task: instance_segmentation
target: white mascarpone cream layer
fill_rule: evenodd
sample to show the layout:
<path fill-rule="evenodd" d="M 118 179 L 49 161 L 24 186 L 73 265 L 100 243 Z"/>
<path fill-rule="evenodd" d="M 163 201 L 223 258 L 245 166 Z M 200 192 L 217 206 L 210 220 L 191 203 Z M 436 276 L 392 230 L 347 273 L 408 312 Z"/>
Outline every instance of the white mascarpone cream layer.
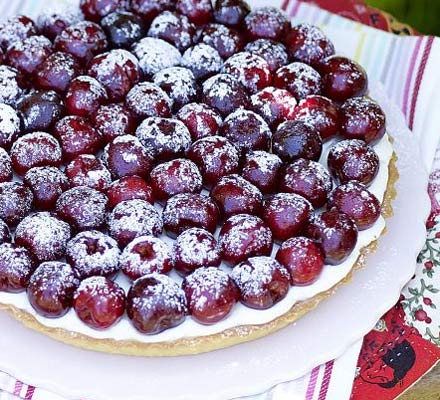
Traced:
<path fill-rule="evenodd" d="M 60 328 L 73 332 L 80 333 L 94 338 L 122 340 L 132 340 L 147 343 L 170 341 L 185 338 L 215 334 L 230 328 L 245 325 L 257 325 L 267 323 L 288 312 L 295 303 L 309 299 L 320 293 L 328 290 L 346 277 L 350 272 L 360 253 L 361 249 L 380 237 L 385 225 L 385 220 L 381 216 L 374 226 L 359 233 L 357 244 L 349 258 L 341 264 L 336 266 L 326 265 L 319 279 L 311 285 L 302 287 L 291 287 L 286 297 L 276 305 L 267 310 L 256 310 L 248 308 L 241 304 L 236 304 L 231 313 L 225 320 L 210 326 L 200 325 L 189 316 L 181 325 L 156 335 L 146 335 L 139 332 L 132 326 L 126 314 L 119 323 L 104 331 L 98 331 L 90 328 L 80 321 L 72 308 L 63 318 L 53 319 L 45 318 L 37 314 L 31 306 L 25 293 L 15 294 L 0 292 L 0 303 L 12 305 L 27 312 L 35 317 L 40 323 L 49 327 Z M 386 135 L 374 147 L 380 159 L 380 168 L 377 176 L 369 189 L 382 203 L 387 186 L 389 174 L 388 167 L 393 151 L 388 135 Z M 130 282 L 120 273 L 116 281 L 127 290 Z M 332 142 L 325 144 L 323 153 L 320 162 L 326 166 L 327 153 Z M 180 282 L 181 278 L 172 272 L 171 276 Z M 272 255 L 276 253 L 279 245 L 275 245 Z M 171 244 L 170 238 L 163 236 L 164 240 Z M 229 267 L 223 266 L 220 267 L 230 271 Z"/>

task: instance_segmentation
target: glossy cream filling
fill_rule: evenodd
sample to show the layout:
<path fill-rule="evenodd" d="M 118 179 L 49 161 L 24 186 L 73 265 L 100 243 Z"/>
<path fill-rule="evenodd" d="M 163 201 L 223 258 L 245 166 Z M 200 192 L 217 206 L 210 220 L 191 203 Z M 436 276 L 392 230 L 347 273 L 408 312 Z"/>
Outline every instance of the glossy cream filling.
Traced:
<path fill-rule="evenodd" d="M 180 325 L 156 335 L 146 335 L 139 332 L 132 326 L 126 314 L 119 323 L 104 331 L 98 331 L 90 328 L 80 321 L 72 308 L 63 318 L 53 319 L 45 318 L 37 314 L 30 304 L 25 293 L 15 294 L 0 292 L 0 303 L 12 305 L 31 314 L 43 325 L 54 328 L 61 328 L 69 331 L 83 334 L 94 338 L 124 340 L 132 340 L 147 343 L 171 341 L 186 338 L 209 335 L 221 332 L 229 328 L 246 325 L 258 325 L 267 323 L 288 312 L 295 303 L 309 299 L 322 292 L 327 291 L 347 276 L 356 262 L 362 248 L 379 238 L 385 226 L 385 220 L 381 216 L 374 226 L 364 231 L 360 231 L 356 247 L 348 259 L 343 263 L 336 266 L 326 265 L 318 280 L 309 286 L 299 287 L 291 287 L 287 295 L 284 299 L 268 310 L 256 310 L 248 308 L 241 304 L 236 304 L 231 313 L 226 319 L 213 325 L 207 326 L 199 324 L 189 317 Z M 374 147 L 380 159 L 380 168 L 377 176 L 369 189 L 382 203 L 387 186 L 389 175 L 388 166 L 394 151 L 387 134 Z M 116 281 L 127 290 L 130 282 L 120 273 Z M 327 153 L 332 142 L 325 144 L 323 153 L 320 162 L 326 166 Z M 181 278 L 173 272 L 171 276 L 180 282 Z M 272 255 L 276 253 L 279 245 L 275 245 Z M 172 242 L 168 237 L 163 236 L 164 241 Z M 230 271 L 228 267 L 221 265 L 225 270 Z"/>

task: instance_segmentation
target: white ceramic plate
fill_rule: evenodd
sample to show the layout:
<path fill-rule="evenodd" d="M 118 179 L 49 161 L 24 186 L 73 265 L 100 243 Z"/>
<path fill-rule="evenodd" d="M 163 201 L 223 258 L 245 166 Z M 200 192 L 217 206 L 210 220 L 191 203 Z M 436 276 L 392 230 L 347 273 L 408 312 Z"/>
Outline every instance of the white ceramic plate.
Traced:
<path fill-rule="evenodd" d="M 396 185 L 398 196 L 393 204 L 394 217 L 388 220 L 388 233 L 380 239 L 378 251 L 368 257 L 366 268 L 356 273 L 352 282 L 339 289 L 337 293 L 295 324 L 263 339 L 207 354 L 174 358 L 135 358 L 83 351 L 57 342 L 25 328 L 6 314 L 0 312 L 0 324 L 2 331 L 0 338 L 0 369 L 30 384 L 47 389 L 71 399 L 86 398 L 90 400 L 206 400 L 225 399 L 259 393 L 278 383 L 299 377 L 321 363 L 336 357 L 370 330 L 376 322 L 397 300 L 401 289 L 414 273 L 416 257 L 424 242 L 425 236 L 424 222 L 430 209 L 426 189 L 428 175 L 423 166 L 416 139 L 406 127 L 400 111 L 388 102 L 381 88 L 373 84 L 371 95 L 383 106 L 388 117 L 389 132 L 394 136 L 400 177 Z"/>

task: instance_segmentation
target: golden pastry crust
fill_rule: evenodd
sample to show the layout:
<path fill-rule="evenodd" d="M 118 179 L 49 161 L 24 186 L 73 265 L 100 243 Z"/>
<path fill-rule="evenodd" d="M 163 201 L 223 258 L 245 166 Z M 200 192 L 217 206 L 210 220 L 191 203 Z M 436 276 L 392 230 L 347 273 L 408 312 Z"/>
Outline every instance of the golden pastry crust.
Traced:
<path fill-rule="evenodd" d="M 38 322 L 36 318 L 27 312 L 9 304 L 0 304 L 0 309 L 4 310 L 28 327 L 62 342 L 78 347 L 101 352 L 139 356 L 171 356 L 197 354 L 228 347 L 241 343 L 257 339 L 275 332 L 292 323 L 313 309 L 322 301 L 330 296 L 342 285 L 350 281 L 354 271 L 364 267 L 366 256 L 377 249 L 377 239 L 361 250 L 361 253 L 349 274 L 329 290 L 322 292 L 307 300 L 294 304 L 288 312 L 267 323 L 260 325 L 250 325 L 234 327 L 212 335 L 181 339 L 167 342 L 149 343 L 108 339 L 98 339 L 64 329 L 48 327 Z M 394 153 L 389 164 L 389 177 L 387 187 L 382 205 L 382 217 L 389 218 L 393 215 L 392 202 L 396 196 L 395 183 L 399 177 L 396 165 L 397 158 Z"/>

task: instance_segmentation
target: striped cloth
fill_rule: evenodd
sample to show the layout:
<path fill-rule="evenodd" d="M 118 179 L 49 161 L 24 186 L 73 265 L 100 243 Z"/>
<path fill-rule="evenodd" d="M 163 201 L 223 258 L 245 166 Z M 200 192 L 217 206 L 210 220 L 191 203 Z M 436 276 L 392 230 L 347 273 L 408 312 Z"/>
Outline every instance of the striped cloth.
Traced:
<path fill-rule="evenodd" d="M 433 96 L 440 88 L 440 76 L 437 71 L 440 60 L 440 41 L 432 37 L 401 37 L 371 28 L 327 12 L 311 5 L 294 0 L 250 0 L 251 6 L 274 5 L 284 9 L 294 22 L 307 22 L 319 25 L 333 40 L 337 49 L 346 55 L 355 59 L 365 67 L 371 79 L 382 82 L 389 96 L 403 111 L 408 125 L 420 140 L 426 166 L 431 169 L 437 146 L 437 135 L 432 131 L 432 127 L 440 126 L 440 96 Z M 297 399 L 312 400 L 345 400 L 349 399 L 361 342 L 353 346 L 340 358 L 316 367 L 308 374 L 302 378 L 279 385 L 265 393 L 247 400 Z M 43 389 L 26 385 L 15 378 L 0 372 L 0 400 L 30 399 L 35 400 L 63 400 L 62 398 Z M 75 0 L 0 0 L 0 16 L 5 17 L 19 13 L 35 16 L 48 7 L 48 3 L 59 5 L 75 2 Z M 440 168 L 440 151 L 435 162 Z"/>

